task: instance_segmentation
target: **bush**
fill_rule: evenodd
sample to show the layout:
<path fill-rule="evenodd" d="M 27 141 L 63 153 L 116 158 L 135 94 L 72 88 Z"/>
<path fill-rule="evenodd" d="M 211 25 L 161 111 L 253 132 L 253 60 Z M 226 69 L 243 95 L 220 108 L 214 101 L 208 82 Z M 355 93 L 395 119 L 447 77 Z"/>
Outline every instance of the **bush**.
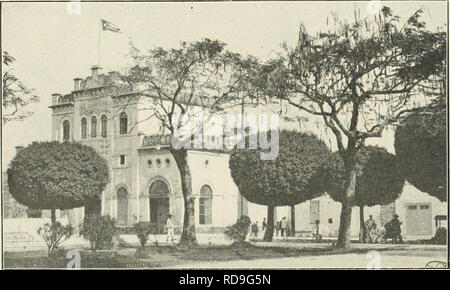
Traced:
<path fill-rule="evenodd" d="M 116 221 L 108 215 L 107 216 L 93 215 L 85 217 L 85 218 L 79 232 L 80 236 L 89 241 L 91 246 L 92 251 L 103 249 L 109 249 L 113 247 L 113 240 L 116 233 Z"/>
<path fill-rule="evenodd" d="M 52 256 L 53 254 L 58 248 L 60 244 L 72 236 L 73 232 L 73 226 L 69 225 L 64 226 L 57 222 L 53 224 L 47 223 L 40 227 L 37 232 L 44 240 L 47 246 L 48 250 L 48 256 Z"/>
<path fill-rule="evenodd" d="M 435 236 L 434 236 L 433 240 L 435 244 L 445 245 L 447 242 L 447 229 L 443 227 L 439 227 L 436 232 Z"/>
<path fill-rule="evenodd" d="M 227 227 L 224 233 L 228 239 L 235 241 L 233 242 L 243 243 L 245 240 L 248 233 L 249 228 L 251 224 L 251 219 L 247 216 L 243 215 L 238 219 L 236 223 L 232 225 Z"/>
<path fill-rule="evenodd" d="M 142 247 L 144 247 L 148 240 L 148 237 L 151 233 L 151 224 L 148 222 L 139 222 L 134 225 L 134 229 Z"/>

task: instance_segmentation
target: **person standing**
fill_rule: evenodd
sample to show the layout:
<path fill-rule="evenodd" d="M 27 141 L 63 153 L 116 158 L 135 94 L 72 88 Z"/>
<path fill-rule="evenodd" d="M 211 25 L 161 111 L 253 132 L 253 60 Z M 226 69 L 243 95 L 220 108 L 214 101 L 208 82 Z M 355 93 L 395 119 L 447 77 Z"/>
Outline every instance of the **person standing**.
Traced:
<path fill-rule="evenodd" d="M 266 218 L 263 218 L 262 225 L 262 232 L 264 232 L 266 230 L 267 226 Z"/>
<path fill-rule="evenodd" d="M 250 237 L 257 237 L 258 235 L 258 227 L 257 222 L 256 222 L 252 224 L 251 229 L 251 233 Z"/>
<path fill-rule="evenodd" d="M 400 222 L 399 217 L 397 214 L 394 214 L 392 219 L 390 223 L 391 225 L 392 235 L 394 244 L 395 243 L 400 242 L 400 243 L 402 242 L 401 231 L 401 226 L 402 222 Z"/>
<path fill-rule="evenodd" d="M 369 219 L 365 222 L 365 239 L 363 239 L 367 242 L 368 240 L 370 243 L 374 243 L 373 234 L 374 236 L 373 231 L 376 231 L 377 226 L 375 220 L 374 220 L 372 215 L 369 215 Z"/>
<path fill-rule="evenodd" d="M 174 225 L 172 221 L 172 215 L 168 215 L 167 222 L 166 220 L 167 236 L 167 241 L 168 243 L 170 237 L 172 243 L 174 240 Z"/>
<path fill-rule="evenodd" d="M 280 233 L 281 227 L 281 221 L 277 221 L 275 227 L 276 233 L 276 237 L 278 237 Z"/>
<path fill-rule="evenodd" d="M 281 221 L 281 236 L 284 237 L 286 236 L 287 232 L 287 221 L 286 217 L 283 217 Z"/>

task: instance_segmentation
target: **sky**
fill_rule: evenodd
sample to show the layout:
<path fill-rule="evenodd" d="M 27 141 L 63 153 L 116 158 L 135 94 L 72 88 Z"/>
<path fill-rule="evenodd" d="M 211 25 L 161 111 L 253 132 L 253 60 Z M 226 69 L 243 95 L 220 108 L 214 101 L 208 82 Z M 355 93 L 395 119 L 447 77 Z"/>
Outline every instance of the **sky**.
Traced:
<path fill-rule="evenodd" d="M 48 107 L 51 103 L 51 93 L 69 93 L 73 88 L 73 78 L 90 76 L 90 67 L 98 63 L 100 19 L 105 19 L 120 27 L 123 33 L 119 34 L 108 32 L 101 32 L 100 64 L 104 72 L 121 69 L 127 62 L 128 43 L 131 38 L 139 49 L 149 49 L 161 46 L 165 48 L 178 47 L 181 41 L 195 41 L 203 38 L 218 39 L 226 43 L 229 49 L 244 55 L 251 54 L 263 60 L 282 50 L 280 45 L 285 41 L 289 47 L 296 43 L 299 24 L 303 23 L 308 31 L 314 32 L 325 27 L 326 21 L 333 11 L 342 19 L 354 19 L 354 8 L 359 8 L 362 17 L 370 15 L 377 5 L 372 2 L 316 2 L 218 2 L 185 3 L 80 3 L 80 13 L 69 13 L 68 3 L 2 3 L 2 49 L 17 59 L 13 67 L 16 75 L 28 88 L 34 88 L 41 101 L 27 108 L 35 112 L 33 116 L 23 121 L 8 123 L 2 126 L 2 167 L 4 171 L 15 154 L 15 146 L 51 139 L 51 111 Z M 431 29 L 446 26 L 447 10 L 446 2 L 382 2 L 404 19 L 421 7 L 424 11 L 424 20 Z M 393 148 L 392 133 L 383 139 L 383 146 Z"/>

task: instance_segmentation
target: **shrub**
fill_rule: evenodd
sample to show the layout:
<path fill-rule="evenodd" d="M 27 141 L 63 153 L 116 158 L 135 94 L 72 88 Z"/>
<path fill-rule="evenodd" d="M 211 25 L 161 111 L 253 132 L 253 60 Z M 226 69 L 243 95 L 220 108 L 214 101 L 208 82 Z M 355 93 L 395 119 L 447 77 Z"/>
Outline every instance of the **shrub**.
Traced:
<path fill-rule="evenodd" d="M 89 241 L 91 246 L 92 251 L 103 249 L 109 249 L 113 247 L 113 240 L 116 233 L 116 221 L 108 215 L 107 216 L 94 215 L 85 217 L 82 225 L 81 225 L 79 234 L 85 239 Z"/>
<path fill-rule="evenodd" d="M 44 240 L 47 246 L 48 250 L 48 256 L 51 256 L 58 248 L 60 244 L 72 236 L 73 232 L 73 227 L 69 224 L 65 226 L 61 225 L 61 223 L 57 222 L 53 224 L 47 223 L 40 227 L 37 232 Z"/>
<path fill-rule="evenodd" d="M 245 241 L 251 222 L 250 218 L 247 216 L 243 215 L 238 219 L 236 223 L 232 225 L 227 227 L 224 233 L 229 239 L 239 243 L 243 243 Z"/>
<path fill-rule="evenodd" d="M 134 225 L 134 229 L 142 247 L 144 247 L 148 240 L 148 237 L 151 233 L 151 224 L 148 222 L 139 222 Z"/>
<path fill-rule="evenodd" d="M 447 242 L 447 229 L 443 227 L 439 227 L 436 232 L 435 236 L 434 236 L 433 240 L 435 244 L 445 245 Z"/>

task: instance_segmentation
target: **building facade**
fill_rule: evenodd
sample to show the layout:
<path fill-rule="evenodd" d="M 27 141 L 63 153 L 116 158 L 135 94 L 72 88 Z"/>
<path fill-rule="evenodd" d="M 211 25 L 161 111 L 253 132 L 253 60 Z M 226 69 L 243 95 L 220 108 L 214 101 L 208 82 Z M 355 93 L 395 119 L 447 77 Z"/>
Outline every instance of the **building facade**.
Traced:
<path fill-rule="evenodd" d="M 66 95 L 52 94 L 52 139 L 60 141 L 76 141 L 92 147 L 107 160 L 110 168 L 111 181 L 102 195 L 101 206 L 101 213 L 115 218 L 119 226 L 131 226 L 138 221 L 148 221 L 156 225 L 159 233 L 163 232 L 165 222 L 169 214 L 173 216 L 173 220 L 179 232 L 183 223 L 184 201 L 182 196 L 180 175 L 174 159 L 168 149 L 170 136 L 161 132 L 158 120 L 147 120 L 148 112 L 142 113 L 144 104 L 139 95 L 114 91 L 110 85 L 117 77 L 116 73 L 101 74 L 99 67 L 93 66 L 91 76 L 84 79 L 74 78 L 74 90 Z M 188 150 L 188 161 L 192 176 L 192 188 L 195 198 L 196 228 L 198 232 L 214 232 L 234 223 L 239 215 L 239 194 L 228 170 L 228 154 L 220 151 Z M 85 208 L 70 210 L 69 219 L 72 224 L 79 225 L 84 217 Z"/>

